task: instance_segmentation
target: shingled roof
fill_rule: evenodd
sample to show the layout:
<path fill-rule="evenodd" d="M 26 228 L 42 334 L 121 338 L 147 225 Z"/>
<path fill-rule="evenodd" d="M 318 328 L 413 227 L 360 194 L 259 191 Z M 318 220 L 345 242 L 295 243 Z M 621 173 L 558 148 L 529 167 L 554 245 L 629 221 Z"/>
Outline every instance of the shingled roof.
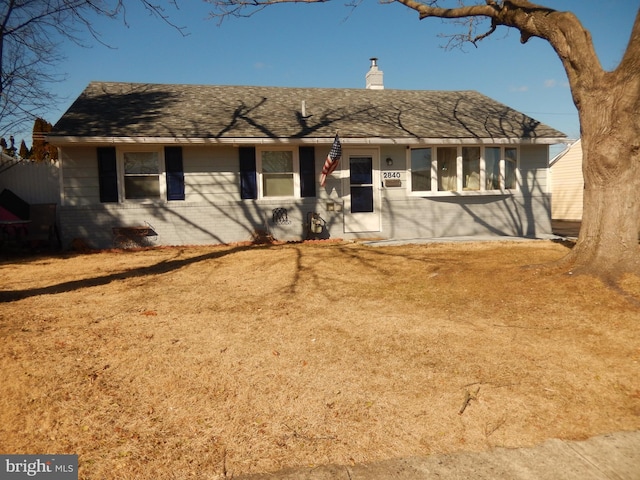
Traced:
<path fill-rule="evenodd" d="M 206 139 L 210 141 L 227 141 L 235 139 L 259 139 L 308 141 L 332 138 L 338 130 L 342 139 L 391 140 L 398 143 L 411 143 L 423 139 L 514 139 L 547 143 L 566 136 L 560 132 L 475 91 L 430 91 L 268 87 L 189 85 L 91 82 L 54 127 L 49 138 L 55 143 L 55 137 L 88 138 L 141 138 Z"/>

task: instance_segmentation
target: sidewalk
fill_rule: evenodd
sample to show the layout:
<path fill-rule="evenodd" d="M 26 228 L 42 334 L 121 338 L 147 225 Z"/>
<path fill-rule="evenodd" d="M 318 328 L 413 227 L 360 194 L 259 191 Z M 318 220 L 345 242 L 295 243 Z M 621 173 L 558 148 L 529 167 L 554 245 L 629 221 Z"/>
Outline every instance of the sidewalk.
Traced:
<path fill-rule="evenodd" d="M 461 480 L 640 480 L 640 432 L 620 432 L 599 436 L 583 441 L 550 440 L 536 447 L 516 449 L 497 448 L 490 451 L 477 453 L 465 452 L 454 454 L 391 460 L 370 464 L 350 466 L 327 465 L 314 468 L 292 469 L 274 473 L 232 477 L 237 480 L 418 480 L 426 479 Z"/>

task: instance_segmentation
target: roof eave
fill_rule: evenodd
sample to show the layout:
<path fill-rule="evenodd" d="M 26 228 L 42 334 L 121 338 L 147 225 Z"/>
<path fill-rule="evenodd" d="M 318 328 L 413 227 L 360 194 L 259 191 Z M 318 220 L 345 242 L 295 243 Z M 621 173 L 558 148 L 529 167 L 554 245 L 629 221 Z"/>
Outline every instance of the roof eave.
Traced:
<path fill-rule="evenodd" d="M 48 135 L 45 140 L 55 146 L 78 145 L 114 145 L 118 144 L 155 145 L 257 145 L 328 144 L 333 143 L 333 137 L 281 138 L 257 137 L 194 138 L 172 137 L 112 137 L 90 136 L 66 136 Z M 462 138 L 420 137 L 400 137 L 396 138 L 374 137 L 341 137 L 341 144 L 376 145 L 413 145 L 436 144 L 474 144 L 551 145 L 566 142 L 566 137 L 560 136 L 556 137 L 499 138 L 478 138 L 474 137 Z"/>

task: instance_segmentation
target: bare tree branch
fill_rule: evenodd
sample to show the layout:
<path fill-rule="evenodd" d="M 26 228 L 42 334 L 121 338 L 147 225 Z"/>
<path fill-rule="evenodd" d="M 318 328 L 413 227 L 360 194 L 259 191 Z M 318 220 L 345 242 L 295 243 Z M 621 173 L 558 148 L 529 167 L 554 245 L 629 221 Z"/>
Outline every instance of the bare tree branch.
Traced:
<path fill-rule="evenodd" d="M 93 40 L 108 47 L 94 26 L 96 16 L 121 20 L 127 25 L 125 0 L 8 0 L 0 4 L 0 136 L 5 135 L 40 116 L 47 110 L 55 105 L 58 99 L 50 93 L 49 85 L 64 79 L 63 75 L 53 73 L 64 58 L 59 49 L 63 41 L 71 41 L 81 46 L 88 46 Z M 147 11 L 185 36 L 185 29 L 173 23 L 164 6 L 151 0 L 139 0 Z M 166 4 L 177 10 L 176 0 L 165 0 Z"/>
<path fill-rule="evenodd" d="M 213 9 L 210 14 L 210 18 L 218 20 L 218 24 L 221 24 L 226 18 L 230 17 L 243 18 L 250 17 L 267 7 L 278 4 L 293 3 L 304 3 L 308 4 L 321 3 L 327 3 L 331 0 L 202 0 L 213 5 Z M 345 6 L 352 7 L 359 5 L 362 0 L 351 0 Z"/>
<path fill-rule="evenodd" d="M 556 52 L 565 67 L 576 103 L 580 103 L 580 97 L 586 93 L 585 89 L 591 81 L 597 81 L 597 72 L 602 70 L 590 37 L 575 15 L 570 12 L 561 12 L 523 0 L 486 0 L 484 5 L 461 6 L 456 8 L 443 8 L 438 6 L 438 2 L 425 3 L 412 0 L 394 0 L 418 12 L 420 19 L 434 17 L 448 19 L 459 19 L 482 18 L 491 20 L 491 28 L 486 34 L 476 35 L 474 30 L 452 36 L 455 47 L 467 42 L 474 44 L 493 33 L 499 25 L 519 30 L 521 43 L 526 43 L 531 37 L 539 37 L 549 42 Z M 584 74 L 591 71 L 589 75 Z"/>
<path fill-rule="evenodd" d="M 489 37 L 492 34 L 496 31 L 497 25 L 494 20 L 492 21 L 490 29 L 485 33 L 480 35 L 476 35 L 471 41 L 474 45 L 475 46 L 477 46 L 477 43 L 485 38 Z"/>

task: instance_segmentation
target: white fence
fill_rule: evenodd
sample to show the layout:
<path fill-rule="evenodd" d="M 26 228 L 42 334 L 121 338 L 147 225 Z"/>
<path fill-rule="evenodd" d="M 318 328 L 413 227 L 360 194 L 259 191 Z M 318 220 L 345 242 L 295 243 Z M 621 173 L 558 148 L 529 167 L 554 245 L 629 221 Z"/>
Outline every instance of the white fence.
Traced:
<path fill-rule="evenodd" d="M 53 163 L 49 162 L 35 162 L 21 161 L 12 163 L 4 162 L 0 165 L 0 191 L 8 189 L 28 203 L 32 204 L 45 203 L 59 203 L 60 197 L 59 170 L 58 162 Z"/>

